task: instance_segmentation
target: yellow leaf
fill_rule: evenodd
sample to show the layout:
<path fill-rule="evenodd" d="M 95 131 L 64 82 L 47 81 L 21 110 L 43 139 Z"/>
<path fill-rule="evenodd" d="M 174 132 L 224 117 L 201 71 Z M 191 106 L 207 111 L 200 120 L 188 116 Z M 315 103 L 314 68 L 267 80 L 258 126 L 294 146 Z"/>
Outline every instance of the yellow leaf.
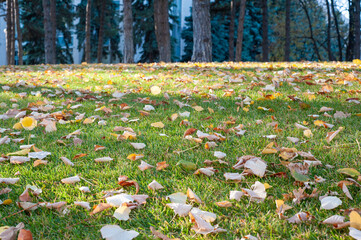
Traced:
<path fill-rule="evenodd" d="M 93 123 L 93 120 L 89 118 L 86 118 L 83 122 L 83 124 L 89 124 Z"/>
<path fill-rule="evenodd" d="M 171 121 L 175 121 L 178 117 L 178 115 L 179 114 L 175 113 L 171 115 Z"/>
<path fill-rule="evenodd" d="M 164 128 L 165 125 L 161 122 L 154 122 L 156 123 L 152 123 L 151 126 L 153 127 L 160 128 Z"/>
<path fill-rule="evenodd" d="M 24 129 L 23 128 L 23 127 L 20 122 L 18 123 L 16 123 L 13 127 L 13 129 L 18 130 Z"/>
<path fill-rule="evenodd" d="M 277 153 L 277 149 L 276 149 L 270 148 L 272 149 L 264 149 L 262 152 L 262 154 L 272 154 Z"/>
<path fill-rule="evenodd" d="M 275 200 L 276 204 L 276 207 L 279 208 L 283 205 L 284 205 L 284 201 L 282 200 Z"/>
<path fill-rule="evenodd" d="M 213 109 L 208 107 L 209 114 L 210 113 L 214 113 L 214 110 Z"/>
<path fill-rule="evenodd" d="M 312 131 L 309 129 L 305 129 L 307 130 L 303 130 L 305 131 L 303 132 L 305 137 L 309 138 L 313 136 Z"/>
<path fill-rule="evenodd" d="M 268 189 L 272 187 L 272 185 L 271 187 L 268 183 L 264 183 L 265 190 L 266 189 Z"/>
<path fill-rule="evenodd" d="M 249 112 L 249 108 L 243 107 L 243 109 L 245 112 Z"/>
<path fill-rule="evenodd" d="M 37 125 L 37 121 L 32 117 L 26 117 L 22 119 L 21 118 L 20 124 L 21 122 L 22 127 L 27 130 L 33 130 Z"/>
<path fill-rule="evenodd" d="M 132 160 L 134 161 L 139 159 L 145 156 L 142 154 L 130 154 L 127 158 L 127 159 Z"/>
<path fill-rule="evenodd" d="M 315 122 L 314 120 L 314 125 L 319 126 L 324 126 L 324 124 L 325 122 L 321 120 L 316 120 Z"/>
<path fill-rule="evenodd" d="M 3 201 L 2 205 L 9 205 L 13 202 L 12 201 L 11 199 L 7 199 Z"/>
<path fill-rule="evenodd" d="M 161 93 L 161 88 L 157 86 L 152 86 L 150 89 L 150 90 L 153 95 L 157 95 Z"/>
<path fill-rule="evenodd" d="M 263 148 L 262 154 L 273 154 L 278 152 L 278 150 L 274 148 L 273 149 L 274 142 L 269 143 L 264 149 Z"/>
<path fill-rule="evenodd" d="M 7 156 L 22 156 L 27 155 L 30 151 L 30 149 L 24 149 L 16 152 L 10 153 L 7 154 Z"/>
<path fill-rule="evenodd" d="M 199 112 L 205 110 L 200 106 L 194 106 L 193 109 Z"/>
<path fill-rule="evenodd" d="M 352 211 L 349 216 L 350 216 L 350 226 L 359 230 L 361 230 L 361 217 L 356 211 Z"/>

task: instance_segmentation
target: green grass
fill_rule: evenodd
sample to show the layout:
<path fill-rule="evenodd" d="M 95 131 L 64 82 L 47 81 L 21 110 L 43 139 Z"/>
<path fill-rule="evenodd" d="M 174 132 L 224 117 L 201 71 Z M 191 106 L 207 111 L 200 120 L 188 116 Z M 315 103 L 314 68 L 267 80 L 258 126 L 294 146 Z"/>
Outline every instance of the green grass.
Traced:
<path fill-rule="evenodd" d="M 0 101 L 8 106 L 0 109 L 0 115 L 12 108 L 14 98 L 21 109 L 25 109 L 29 103 L 39 100 L 50 100 L 56 108 L 50 112 L 65 110 L 69 111 L 68 106 L 79 104 L 84 106 L 74 110 L 68 120 L 74 120 L 76 111 L 88 117 L 98 115 L 107 122 L 107 126 L 98 126 L 97 121 L 88 125 L 78 122 L 57 125 L 57 132 L 46 133 L 41 125 L 30 131 L 22 130 L 19 136 L 10 136 L 11 130 L 0 135 L 26 139 L 23 144 L 34 144 L 43 151 L 51 152 L 47 165 L 33 166 L 32 161 L 21 165 L 12 165 L 7 161 L 0 163 L 0 177 L 12 177 L 19 171 L 20 182 L 9 186 L 14 191 L 0 196 L 0 200 L 13 199 L 13 204 L 0 206 L 0 226 L 14 226 L 21 222 L 33 233 L 34 239 L 102 239 L 99 231 L 105 224 L 116 224 L 125 229 L 134 230 L 140 233 L 138 239 L 154 239 L 150 230 L 151 226 L 170 237 L 185 239 L 235 239 L 250 234 L 265 239 L 348 239 L 348 229 L 335 230 L 319 223 L 334 214 L 342 215 L 341 209 L 361 207 L 361 191 L 356 185 L 348 186 L 354 200 L 348 199 L 336 183 L 346 178 L 335 171 L 340 168 L 349 167 L 361 170 L 361 150 L 358 144 L 361 140 L 361 118 L 355 115 L 361 112 L 361 105 L 347 102 L 346 98 L 360 98 L 361 67 L 354 63 L 275 63 L 271 64 L 255 63 L 234 64 L 227 63 L 204 65 L 185 64 L 111 65 L 62 65 L 54 66 L 4 67 L 0 68 L 0 86 L 11 86 L 9 91 L 0 90 Z M 322 196 L 329 191 L 337 191 L 344 204 L 333 210 L 320 210 L 319 198 L 308 198 L 294 206 L 290 200 L 285 203 L 294 207 L 285 213 L 289 218 L 301 210 L 310 212 L 315 218 L 310 223 L 292 224 L 278 218 L 275 201 L 297 188 L 288 169 L 280 164 L 279 154 L 262 155 L 261 151 L 271 141 L 261 136 L 277 134 L 276 144 L 280 147 L 294 147 L 301 151 L 309 151 L 324 164 L 334 165 L 334 169 L 311 167 L 309 177 L 316 175 L 326 178 L 327 182 L 315 184 Z M 88 201 L 93 206 L 100 202 L 105 191 L 119 188 L 117 181 L 118 175 L 125 175 L 139 183 L 140 189 L 139 194 L 148 194 L 149 198 L 146 204 L 132 211 L 128 221 L 120 221 L 112 216 L 115 208 L 90 216 L 88 211 L 73 205 L 73 201 Z M 192 224 L 188 217 L 175 216 L 174 212 L 166 206 L 166 196 L 176 192 L 186 192 L 189 187 L 204 201 L 198 208 L 217 214 L 216 224 L 228 231 L 221 234 L 197 235 L 191 230 Z M 233 132 L 221 134 L 226 136 L 226 140 L 218 143 L 218 147 L 208 150 L 204 148 L 205 140 L 200 144 L 183 138 L 183 134 L 189 127 L 180 125 L 181 117 L 172 122 L 168 118 L 173 114 L 189 110 L 191 126 L 204 132 L 214 132 L 211 127 L 221 126 L 232 117 L 236 122 L 227 129 L 242 124 L 247 131 L 244 136 L 236 136 Z M 240 183 L 227 183 L 222 175 L 226 172 L 243 172 L 232 168 L 237 158 L 244 155 L 259 156 L 268 163 L 268 175 L 274 172 L 287 172 L 287 179 L 250 176 Z M 29 212 L 22 212 L 6 217 L 21 210 L 15 203 L 27 184 L 38 186 L 44 192 L 34 202 L 48 202 L 67 201 L 69 211 L 66 215 L 44 208 Z M 267 190 L 268 196 L 263 203 L 250 202 L 248 197 L 242 197 L 240 202 L 233 201 L 233 207 L 221 208 L 214 203 L 229 199 L 229 191 L 249 187 L 256 181 L 269 184 L 273 187 Z M 194 175 L 176 165 L 181 159 L 194 162 L 198 168 L 205 167 L 204 160 L 215 160 L 214 151 L 221 151 L 227 154 L 226 160 L 230 165 L 213 165 L 219 172 L 212 176 Z M 260 93 L 275 94 L 269 91 L 264 92 L 258 83 L 272 84 L 272 79 L 285 79 L 281 73 L 287 68 L 297 84 L 291 87 L 286 81 L 275 90 L 281 94 L 273 100 L 262 100 Z M 139 161 L 128 160 L 127 155 L 140 152 L 146 156 L 142 160 L 154 166 L 159 162 L 165 161 L 171 166 L 159 172 L 154 168 L 143 172 L 138 169 Z M 132 127 L 138 135 L 136 140 L 117 141 L 112 134 L 115 126 Z M 324 116 L 317 111 L 324 106 L 335 108 L 331 116 L 336 110 L 351 113 L 350 117 L 340 120 Z M 78 137 L 84 141 L 80 146 L 74 146 L 71 140 L 63 139 L 67 146 L 56 143 L 63 136 L 79 129 L 83 131 Z M 146 105 L 133 100 L 146 97 L 157 102 L 149 116 L 143 116 L 138 112 Z M 336 126 L 331 130 L 315 126 L 310 114 L 321 114 L 319 119 Z M 321 85 L 307 85 L 323 79 L 333 87 L 333 92 L 318 95 Z M 237 106 L 238 98 L 247 96 L 255 100 L 247 112 Z M 96 101 L 71 102 L 77 99 L 76 90 L 100 98 Z M 91 183 L 82 180 L 74 185 L 61 184 L 61 179 L 77 174 Z M 305 138 L 302 131 L 293 125 L 307 121 L 314 137 Z M 18 143 L 0 145 L 0 155 L 20 150 Z M 78 153 L 87 153 L 86 157 L 73 160 L 75 167 L 66 166 L 61 160 L 62 156 L 72 159 Z M 108 103 L 114 90 L 130 93 L 120 100 Z M 180 108 L 174 103 L 175 99 L 193 106 L 198 105 L 204 108 L 200 113 L 189 107 Z M 149 190 L 146 186 L 154 179 L 166 188 L 156 192 Z M 12 128 L 19 119 L 0 120 L 0 128 Z M 337 80 L 349 79 L 352 72 L 359 81 L 352 81 L 352 86 L 336 84 Z M 302 110 L 297 102 L 291 101 L 288 95 L 295 95 L 311 107 Z M 326 133 L 345 127 L 330 143 L 326 143 Z M 123 123 L 119 116 L 123 113 L 130 113 L 129 119 L 139 118 L 138 122 Z M 115 158 L 111 163 L 95 163 L 93 159 L 105 156 Z M 128 142 L 141 142 L 148 146 L 142 150 L 135 150 Z M 149 89 L 154 85 L 162 87 L 162 95 L 152 95 Z M 275 132 L 273 127 L 266 125 L 273 121 L 271 116 L 275 117 L 281 132 Z M 298 145 L 289 142 L 286 137 L 297 137 L 306 143 Z M 94 112 L 100 105 L 112 109 L 113 113 L 106 115 L 103 111 Z M 68 93 L 49 97 L 48 93 L 55 93 L 61 85 Z M 164 129 L 150 127 L 151 123 L 162 121 L 165 125 Z M 239 78 L 244 75 L 243 83 L 228 83 L 228 79 Z M 81 186 L 89 186 L 91 193 L 85 194 L 77 189 Z M 133 108 L 126 110 L 119 110 L 120 103 L 126 103 Z M 106 146 L 105 150 L 94 152 L 94 145 Z M 130 194 L 135 194 L 135 187 L 128 187 L 124 190 Z M 258 107 L 272 108 L 275 112 L 261 111 Z M 224 95 L 227 89 L 233 89 L 234 93 L 229 96 Z M 26 86 L 15 87 L 19 81 L 26 81 Z M 41 91 L 41 96 L 34 97 L 31 92 Z M 315 93 L 313 98 L 305 94 L 308 90 Z M 219 99 L 210 99 L 208 93 L 215 94 Z M 20 98 L 18 93 L 27 92 L 27 97 Z M 166 92 L 170 95 L 169 101 L 162 96 Z M 169 137 L 161 137 L 158 133 L 166 133 Z M 262 124 L 257 125 L 255 120 L 263 120 Z M 214 109 L 214 113 L 209 113 L 208 108 Z M 296 85 L 301 91 L 294 91 Z M 6 186 L 1 184 L 0 189 Z"/>

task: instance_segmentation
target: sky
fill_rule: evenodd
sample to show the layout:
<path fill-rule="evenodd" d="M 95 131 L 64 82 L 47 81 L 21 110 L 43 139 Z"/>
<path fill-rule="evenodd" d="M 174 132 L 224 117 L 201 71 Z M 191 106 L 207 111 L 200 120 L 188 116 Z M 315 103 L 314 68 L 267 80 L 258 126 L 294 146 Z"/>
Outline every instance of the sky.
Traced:
<path fill-rule="evenodd" d="M 347 19 L 349 19 L 348 6 L 348 0 L 338 0 L 336 1 L 338 6 L 337 6 L 342 13 L 345 17 Z"/>

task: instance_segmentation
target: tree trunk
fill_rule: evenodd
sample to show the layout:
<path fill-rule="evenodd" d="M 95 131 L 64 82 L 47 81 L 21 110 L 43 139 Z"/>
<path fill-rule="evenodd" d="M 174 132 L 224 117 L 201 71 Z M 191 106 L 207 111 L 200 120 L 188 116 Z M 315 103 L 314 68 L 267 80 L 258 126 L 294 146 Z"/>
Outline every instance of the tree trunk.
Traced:
<path fill-rule="evenodd" d="M 242 48 L 243 40 L 244 26 L 244 22 L 246 6 L 246 0 L 241 0 L 239 15 L 238 24 L 237 34 L 236 53 L 236 62 L 237 62 L 241 61 L 242 57 Z"/>
<path fill-rule="evenodd" d="M 168 4 L 168 0 L 154 0 L 154 17 L 155 27 L 156 39 L 158 47 L 159 53 L 159 60 L 163 62 L 171 62 L 171 47 L 170 38 L 169 19 L 169 15 L 168 11 L 169 9 Z"/>
<path fill-rule="evenodd" d="M 192 62 L 212 62 L 212 41 L 211 32 L 210 9 L 210 0 L 193 0 L 192 3 L 193 27 L 193 47 Z"/>
<path fill-rule="evenodd" d="M 45 63 L 48 64 L 55 64 L 55 52 L 53 36 L 52 16 L 51 11 L 51 1 L 53 0 L 42 0 L 43 7 L 44 21 L 44 41 L 45 59 Z"/>
<path fill-rule="evenodd" d="M 86 24 L 85 28 L 86 33 L 85 44 L 85 62 L 90 63 L 91 61 L 91 23 L 91 16 L 92 0 L 87 0 L 86 13 Z"/>
<path fill-rule="evenodd" d="M 286 4 L 285 5 L 286 9 L 285 26 L 285 38 L 284 61 L 289 62 L 290 60 L 290 44 L 291 40 L 290 31 L 290 22 L 291 22 L 290 18 L 291 4 L 291 0 L 286 0 Z"/>
<path fill-rule="evenodd" d="M 354 42 L 355 38 L 355 33 L 354 14 L 354 5 L 353 1 L 355 0 L 349 0 L 349 31 L 348 42 L 346 50 L 346 60 L 348 61 L 352 61 L 354 57 L 354 52 L 355 46 Z"/>
<path fill-rule="evenodd" d="M 308 11 L 307 4 L 302 0 L 300 0 L 301 5 L 303 9 L 305 12 L 307 19 L 309 27 L 310 33 L 310 38 L 313 44 L 315 53 L 316 53 L 318 60 L 322 61 L 317 44 L 316 39 L 314 38 L 312 22 Z"/>
<path fill-rule="evenodd" d="M 134 61 L 134 52 L 133 31 L 133 26 L 132 5 L 132 0 L 124 0 L 123 3 L 123 12 L 124 32 L 124 54 L 123 52 L 124 63 L 133 63 Z"/>
<path fill-rule="evenodd" d="M 12 2 L 11 11 L 11 15 L 12 19 L 11 24 L 12 31 L 11 32 L 11 59 L 12 65 L 15 65 L 15 36 L 16 28 L 15 15 L 14 2 Z"/>
<path fill-rule="evenodd" d="M 50 10 L 51 18 L 52 36 L 52 46 L 53 50 L 52 61 L 53 64 L 56 64 L 56 39 L 57 41 L 56 34 L 56 0 L 50 0 Z"/>
<path fill-rule="evenodd" d="M 229 35 L 229 61 L 234 61 L 234 41 L 235 23 L 236 11 L 235 0 L 231 0 L 230 5 L 230 18 Z"/>
<path fill-rule="evenodd" d="M 14 0 L 15 17 L 16 25 L 17 36 L 18 44 L 18 63 L 19 65 L 23 65 L 23 55 L 22 38 L 22 34 L 20 24 L 20 20 L 19 5 L 18 0 Z"/>
<path fill-rule="evenodd" d="M 11 65 L 15 65 L 15 14 L 14 3 L 12 0 L 11 5 Z"/>
<path fill-rule="evenodd" d="M 326 1 L 327 13 L 327 49 L 328 57 L 329 61 L 333 61 L 332 53 L 331 48 L 331 15 L 330 11 L 329 0 L 324 0 Z"/>
<path fill-rule="evenodd" d="M 336 30 L 337 36 L 338 45 L 339 53 L 339 61 L 342 61 L 343 59 L 342 49 L 341 36 L 339 28 L 338 20 L 337 15 L 335 9 L 334 0 L 331 0 L 331 5 L 332 13 L 334 18 Z"/>
<path fill-rule="evenodd" d="M 262 4 L 262 45 L 262 61 L 264 62 L 268 62 L 269 60 L 269 52 L 268 33 L 268 11 L 267 0 L 262 0 L 261 4 Z"/>
<path fill-rule="evenodd" d="M 100 11 L 99 31 L 98 36 L 98 40 L 97 57 L 97 63 L 101 63 L 102 62 L 103 52 L 104 33 L 104 22 L 105 14 L 106 0 L 102 0 L 101 2 Z"/>
<path fill-rule="evenodd" d="M 9 65 L 14 65 L 15 63 L 15 22 L 14 9 L 14 5 L 13 0 L 7 0 L 6 5 L 7 3 L 6 23 L 7 21 L 6 36 L 6 53 L 7 63 Z"/>
<path fill-rule="evenodd" d="M 10 65 L 11 65 L 11 31 L 12 31 L 11 27 L 12 23 L 11 10 L 12 2 L 11 0 L 7 0 L 6 4 L 7 8 L 6 17 L 6 22 L 7 26 L 6 31 L 6 54 L 7 64 Z"/>
<path fill-rule="evenodd" d="M 355 0 L 355 13 L 354 17 L 355 21 L 355 53 L 354 58 L 356 59 L 360 59 L 360 26 L 360 0 Z"/>
<path fill-rule="evenodd" d="M 6 5 L 7 6 L 6 19 L 7 28 L 6 29 L 6 54 L 7 64 L 10 65 L 11 65 L 11 30 L 12 32 L 11 28 L 12 22 L 11 24 L 12 19 L 11 14 L 11 8 L 12 2 L 11 0 L 7 0 Z"/>

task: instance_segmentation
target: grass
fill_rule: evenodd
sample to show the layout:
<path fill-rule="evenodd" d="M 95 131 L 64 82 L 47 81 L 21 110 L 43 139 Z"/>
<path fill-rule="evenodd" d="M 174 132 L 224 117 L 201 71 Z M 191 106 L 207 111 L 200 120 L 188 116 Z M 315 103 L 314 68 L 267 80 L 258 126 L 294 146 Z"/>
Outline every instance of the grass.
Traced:
<path fill-rule="evenodd" d="M 12 199 L 13 203 L 9 205 L 0 205 L 0 226 L 14 226 L 21 222 L 33 233 L 34 239 L 101 239 L 100 228 L 107 224 L 116 224 L 125 229 L 134 230 L 140 233 L 138 239 L 154 239 L 150 230 L 151 226 L 170 237 L 185 239 L 236 239 L 249 234 L 264 239 L 350 239 L 347 228 L 339 231 L 319 223 L 334 214 L 343 215 L 342 209 L 360 207 L 361 191 L 356 185 L 348 186 L 354 200 L 348 199 L 336 183 L 346 178 L 338 173 L 336 169 L 348 167 L 361 170 L 361 150 L 358 144 L 361 140 L 360 121 L 361 106 L 345 99 L 360 97 L 360 66 L 355 63 L 305 63 L 181 64 L 94 65 L 74 65 L 2 67 L 0 71 L 0 86 L 11 86 L 9 91 L 0 91 L 0 102 L 6 103 L 6 107 L 0 109 L 0 115 L 11 109 L 15 102 L 30 115 L 28 104 L 40 100 L 50 100 L 56 108 L 49 112 L 70 111 L 70 105 L 83 104 L 80 108 L 72 110 L 69 120 L 74 120 L 77 112 L 89 117 L 97 115 L 108 123 L 101 127 L 96 122 L 86 125 L 81 122 L 57 124 L 57 132 L 46 133 L 41 125 L 30 131 L 22 130 L 18 136 L 11 136 L 12 129 L 3 133 L 0 137 L 24 138 L 24 144 L 34 144 L 43 151 L 51 152 L 47 165 L 33 166 L 32 162 L 14 166 L 7 161 L 0 163 L 0 177 L 13 177 L 18 171 L 20 180 L 16 185 L 10 185 L 12 192 L 0 196 L 1 200 Z M 334 210 L 320 210 L 319 198 L 307 198 L 298 205 L 286 202 L 294 207 L 285 214 L 290 217 L 300 211 L 307 211 L 316 218 L 308 223 L 292 224 L 278 218 L 275 201 L 297 188 L 288 169 L 280 164 L 279 154 L 261 155 L 262 150 L 272 141 L 261 136 L 277 134 L 275 142 L 281 147 L 294 147 L 301 151 L 309 151 L 324 164 L 334 165 L 334 170 L 322 166 L 310 168 L 309 177 L 321 176 L 328 181 L 315 184 L 322 195 L 335 190 L 344 204 Z M 129 221 L 120 221 L 112 216 L 115 208 L 90 216 L 88 211 L 73 205 L 73 201 L 88 201 L 92 206 L 102 201 L 104 191 L 120 188 L 117 182 L 118 175 L 125 175 L 139 183 L 140 193 L 149 195 L 147 203 L 138 209 L 132 210 Z M 191 230 L 192 224 L 187 217 L 176 216 L 165 204 L 169 202 L 165 197 L 176 192 L 186 192 L 189 187 L 204 201 L 198 208 L 217 214 L 216 224 L 228 232 L 203 236 Z M 225 126 L 231 128 L 243 123 L 246 132 L 244 136 L 221 132 L 227 138 L 215 148 L 208 150 L 201 144 L 183 138 L 183 134 L 189 127 L 180 125 L 181 117 L 173 121 L 168 120 L 172 114 L 189 110 L 191 126 L 204 132 L 213 132 L 212 127 L 222 126 L 226 121 L 235 120 L 235 124 Z M 259 156 L 268 163 L 268 175 L 273 172 L 287 172 L 287 178 L 279 178 L 250 176 L 240 183 L 225 182 L 224 172 L 243 172 L 232 168 L 237 158 L 244 155 Z M 33 202 L 48 202 L 67 201 L 69 213 L 65 215 L 53 210 L 42 208 L 29 212 L 16 213 L 21 210 L 16 203 L 27 184 L 38 186 L 44 192 Z M 216 207 L 215 202 L 229 200 L 229 191 L 249 187 L 256 181 L 270 184 L 265 201 L 261 203 L 250 202 L 248 197 L 243 197 L 239 203 L 231 199 L 234 206 L 227 208 Z M 203 175 L 193 175 L 193 171 L 186 171 L 175 165 L 181 160 L 194 162 L 198 168 L 205 167 L 204 160 L 215 160 L 214 151 L 221 151 L 227 154 L 225 159 L 230 165 L 213 165 L 219 172 L 210 177 Z M 145 154 L 143 160 L 154 166 L 159 162 L 165 161 L 171 166 L 159 172 L 154 168 L 144 171 L 138 169 L 141 160 L 133 161 L 126 159 L 132 153 Z M 118 141 L 112 134 L 115 126 L 132 127 L 138 135 L 136 140 Z M 350 117 L 340 120 L 324 116 L 317 111 L 324 106 L 335 108 L 331 116 L 336 110 L 351 113 Z M 287 78 L 294 78 L 294 87 L 284 81 L 276 91 L 281 94 L 262 90 L 264 84 L 272 84 L 272 79 L 281 81 Z M 83 141 L 81 145 L 74 146 L 71 140 L 62 139 L 66 145 L 60 144 L 56 141 L 79 128 L 82 132 L 78 137 Z M 138 112 L 146 105 L 135 100 L 141 98 L 150 98 L 156 110 L 151 112 L 149 116 L 143 116 Z M 332 130 L 315 126 L 310 114 L 320 114 L 319 119 L 335 125 Z M 21 143 L 0 144 L 0 155 L 18 151 Z M 72 185 L 61 184 L 61 179 L 79 174 L 86 180 Z M 309 139 L 303 136 L 303 132 L 293 124 L 306 122 L 314 135 Z M 308 85 L 325 79 L 333 89 L 331 93 L 319 94 L 322 84 Z M 87 153 L 85 157 L 73 160 L 75 167 L 65 165 L 59 157 L 73 158 L 78 153 Z M 200 106 L 205 109 L 199 113 L 190 107 L 180 108 L 172 101 L 176 99 L 192 106 Z M 329 144 L 326 140 L 326 132 L 335 131 L 341 126 L 345 128 Z M 77 102 L 77 91 L 97 97 L 96 101 L 89 100 Z M 148 190 L 147 185 L 154 179 L 166 188 L 159 191 Z M 237 105 L 247 95 L 255 102 L 245 110 Z M 12 128 L 19 119 L 0 120 L 0 128 Z M 115 90 L 130 93 L 120 100 L 109 102 Z M 93 159 L 106 156 L 114 158 L 111 163 L 95 163 Z M 288 95 L 295 95 L 310 107 L 300 108 L 299 103 L 291 100 Z M 120 119 L 124 113 L 130 113 L 129 119 L 139 118 L 139 121 L 124 123 Z M 151 95 L 149 88 L 154 85 L 162 87 L 162 94 Z M 146 149 L 135 150 L 128 142 L 146 143 Z M 109 107 L 113 111 L 110 115 L 94 109 L 103 106 Z M 296 137 L 307 143 L 295 145 L 286 138 Z M 272 121 L 272 115 L 282 131 L 276 131 L 269 125 Z M 151 127 L 151 123 L 162 121 L 165 125 L 164 129 Z M 82 186 L 88 186 L 92 193 L 83 193 L 77 189 Z M 125 110 L 119 109 L 120 103 L 126 103 L 132 108 Z M 94 145 L 106 146 L 105 150 L 94 152 Z M 273 94 L 276 99 L 264 99 L 260 94 Z M 124 190 L 130 194 L 135 194 L 135 187 L 128 187 Z M 244 79 L 239 83 L 229 83 L 229 79 Z M 273 112 L 261 110 L 257 107 L 272 108 Z M 344 80 L 350 81 L 352 86 L 340 84 Z M 27 92 L 27 97 L 20 98 L 19 93 Z M 162 96 L 166 92 L 170 95 L 169 101 Z M 218 99 L 211 99 L 209 93 L 216 95 Z M 67 89 L 64 94 L 59 91 L 60 87 Z M 20 82 L 26 82 L 24 86 L 15 86 Z M 30 93 L 38 91 L 40 95 L 35 96 Z M 255 120 L 263 120 L 258 126 Z M 308 90 L 315 94 L 306 94 Z M 159 136 L 163 132 L 167 137 Z M 208 112 L 209 107 L 214 113 Z M 0 189 L 6 186 L 1 184 Z"/>

